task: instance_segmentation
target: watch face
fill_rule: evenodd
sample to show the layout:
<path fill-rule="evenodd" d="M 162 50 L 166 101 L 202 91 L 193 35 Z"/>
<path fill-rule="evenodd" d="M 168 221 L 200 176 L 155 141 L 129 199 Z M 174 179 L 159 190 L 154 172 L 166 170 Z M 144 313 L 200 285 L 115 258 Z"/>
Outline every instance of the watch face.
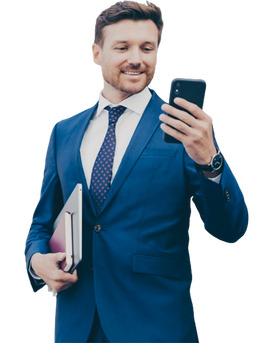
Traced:
<path fill-rule="evenodd" d="M 221 168 L 223 160 L 221 154 L 216 154 L 218 155 L 215 155 L 212 161 L 211 165 L 214 170 L 219 170 Z"/>

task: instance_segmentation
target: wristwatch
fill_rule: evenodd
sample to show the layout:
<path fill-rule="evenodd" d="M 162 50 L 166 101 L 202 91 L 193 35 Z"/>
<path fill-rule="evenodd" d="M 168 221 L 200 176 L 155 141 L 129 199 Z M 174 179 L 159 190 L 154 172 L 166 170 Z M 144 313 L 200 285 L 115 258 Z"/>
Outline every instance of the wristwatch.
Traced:
<path fill-rule="evenodd" d="M 223 167 L 223 157 L 219 149 L 218 151 L 212 158 L 211 162 L 207 165 L 201 165 L 196 163 L 196 165 L 197 169 L 202 171 L 213 172 L 221 170 Z"/>

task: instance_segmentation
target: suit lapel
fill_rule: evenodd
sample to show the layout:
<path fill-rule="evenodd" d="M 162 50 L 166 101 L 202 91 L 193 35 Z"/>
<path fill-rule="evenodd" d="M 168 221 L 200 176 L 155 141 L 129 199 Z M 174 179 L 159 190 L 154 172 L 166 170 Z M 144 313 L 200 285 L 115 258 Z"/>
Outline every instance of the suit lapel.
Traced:
<path fill-rule="evenodd" d="M 119 190 L 129 175 L 135 164 L 151 138 L 160 123 L 159 116 L 163 102 L 157 95 L 156 93 L 152 91 L 152 97 L 138 125 L 127 149 L 120 165 L 102 209 L 101 212 L 106 208 Z M 75 157 L 76 159 L 74 164 L 77 168 L 75 175 L 79 175 L 77 182 L 82 183 L 84 200 L 88 202 L 86 205 L 91 207 L 94 214 L 96 214 L 94 206 L 87 184 L 81 158 L 80 147 L 86 130 L 97 109 L 97 103 L 94 107 L 87 111 L 86 116 L 77 123 L 76 130 L 71 134 L 75 137 L 74 144 L 76 153 Z"/>
<path fill-rule="evenodd" d="M 101 212 L 106 208 L 116 194 L 127 178 L 135 164 L 151 138 L 160 123 L 158 116 L 162 112 L 161 107 L 163 102 L 154 91 L 152 97 L 138 125 L 127 149 L 120 165 L 117 173 L 114 179 L 109 192 L 102 209 Z"/>

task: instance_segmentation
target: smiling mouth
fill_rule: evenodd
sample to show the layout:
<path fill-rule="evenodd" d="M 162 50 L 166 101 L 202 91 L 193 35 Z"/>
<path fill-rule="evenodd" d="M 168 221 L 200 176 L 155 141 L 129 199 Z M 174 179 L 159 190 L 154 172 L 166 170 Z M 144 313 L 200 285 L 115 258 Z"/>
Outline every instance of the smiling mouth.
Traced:
<path fill-rule="evenodd" d="M 144 73 L 142 70 L 142 72 L 130 71 L 122 71 L 123 74 L 133 76 L 138 76 Z"/>

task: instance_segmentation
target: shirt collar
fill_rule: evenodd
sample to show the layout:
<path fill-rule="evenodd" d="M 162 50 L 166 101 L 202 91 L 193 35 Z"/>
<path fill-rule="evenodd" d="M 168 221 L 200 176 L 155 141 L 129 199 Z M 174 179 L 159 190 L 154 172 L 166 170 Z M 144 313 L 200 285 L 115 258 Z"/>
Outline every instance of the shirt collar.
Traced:
<path fill-rule="evenodd" d="M 105 98 L 104 97 L 101 92 L 99 96 L 99 102 L 97 110 L 96 117 L 100 115 L 103 110 L 106 106 L 116 106 L 120 105 L 124 106 L 132 111 L 138 113 L 136 114 L 142 115 L 150 100 L 152 96 L 150 91 L 149 90 L 147 86 L 144 90 L 139 93 L 135 94 L 124 100 L 119 104 L 118 105 L 114 104 L 113 104 Z"/>

